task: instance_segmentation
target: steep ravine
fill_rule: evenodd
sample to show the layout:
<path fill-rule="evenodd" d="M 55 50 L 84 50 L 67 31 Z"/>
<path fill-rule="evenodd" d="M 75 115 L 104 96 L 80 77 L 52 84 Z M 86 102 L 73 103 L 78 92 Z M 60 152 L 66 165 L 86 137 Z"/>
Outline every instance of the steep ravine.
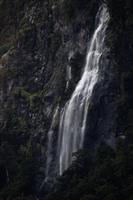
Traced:
<path fill-rule="evenodd" d="M 45 179 L 47 150 L 48 132 L 52 126 L 53 133 L 53 145 L 52 150 L 54 155 L 54 145 L 57 144 L 60 116 L 61 110 L 70 98 L 77 84 L 80 79 L 84 68 L 89 39 L 93 34 L 95 27 L 95 16 L 102 1 L 94 0 L 61 1 L 43 0 L 17 1 L 1 0 L 0 3 L 0 64 L 0 169 L 2 172 L 0 176 L 1 181 L 0 186 L 0 199 L 20 199 L 24 200 L 29 199 L 33 200 L 39 194 L 45 192 L 45 184 L 42 184 Z M 100 69 L 100 80 L 95 86 L 92 96 L 87 118 L 87 125 L 85 133 L 85 146 L 90 152 L 94 152 L 101 144 L 106 143 L 114 149 L 116 149 L 117 141 L 121 138 L 126 138 L 127 143 L 132 142 L 132 118 L 133 114 L 132 99 L 132 66 L 133 62 L 132 57 L 133 44 L 132 40 L 133 30 L 132 2 L 123 0 L 112 1 L 106 0 L 110 15 L 110 19 L 106 34 L 106 46 Z M 53 116 L 57 107 L 58 109 L 53 124 L 52 123 Z"/>

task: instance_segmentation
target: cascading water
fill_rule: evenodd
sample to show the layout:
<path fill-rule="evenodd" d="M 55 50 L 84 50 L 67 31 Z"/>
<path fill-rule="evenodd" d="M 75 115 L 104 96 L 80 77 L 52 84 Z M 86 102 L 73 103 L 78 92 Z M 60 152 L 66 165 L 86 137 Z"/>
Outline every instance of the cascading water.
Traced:
<path fill-rule="evenodd" d="M 53 163 L 54 158 L 53 153 L 53 146 L 54 142 L 53 140 L 54 136 L 54 132 L 55 126 L 59 111 L 59 105 L 57 105 L 56 109 L 54 111 L 52 121 L 50 128 L 48 132 L 47 150 L 46 155 L 47 156 L 45 170 L 45 178 L 40 187 L 41 190 L 45 183 L 47 183 L 49 180 L 50 182 L 51 177 L 53 176 L 52 174 L 54 174 L 54 170 L 53 173 L 51 173 L 51 167 L 53 166 L 51 166 Z"/>
<path fill-rule="evenodd" d="M 83 73 L 81 79 L 78 83 L 75 90 L 72 95 L 71 98 L 66 104 L 62 112 L 61 117 L 59 131 L 58 147 L 59 165 L 59 173 L 60 175 L 68 168 L 72 161 L 72 153 L 77 151 L 78 150 L 83 147 L 85 132 L 87 116 L 89 106 L 93 90 L 95 85 L 98 81 L 99 75 L 99 67 L 102 54 L 104 50 L 104 45 L 105 33 L 108 23 L 109 16 L 107 8 L 104 6 L 102 6 L 99 11 L 96 18 L 96 28 L 92 37 L 88 51 L 87 55 L 86 62 Z"/>
<path fill-rule="evenodd" d="M 81 79 L 78 83 L 75 90 L 72 95 L 70 99 L 66 104 L 61 113 L 59 128 L 58 142 L 57 147 L 57 156 L 53 155 L 53 144 L 54 126 L 57 116 L 59 112 L 59 104 L 57 107 L 54 112 L 54 113 L 50 129 L 48 133 L 47 154 L 46 166 L 45 175 L 45 179 L 42 184 L 40 188 L 42 188 L 45 183 L 53 179 L 54 175 L 57 173 L 61 174 L 68 168 L 72 161 L 72 154 L 83 147 L 85 133 L 87 117 L 88 110 L 90 103 L 93 90 L 95 85 L 98 81 L 99 75 L 99 69 L 100 63 L 104 49 L 105 32 L 108 24 L 109 18 L 108 9 L 103 5 L 99 10 L 96 19 L 96 27 L 91 40 L 90 43 L 86 59 L 86 63 L 84 69 Z M 56 163 L 54 168 L 53 163 Z M 53 171 L 55 172 L 51 172 L 51 168 Z M 58 169 L 55 167 L 59 166 Z"/>
<path fill-rule="evenodd" d="M 54 127 L 57 116 L 58 115 L 59 105 L 57 105 L 56 109 L 55 109 L 51 125 L 50 129 L 48 133 L 48 137 L 47 152 L 47 159 L 46 163 L 45 178 L 46 182 L 49 177 L 49 175 L 50 171 L 49 173 L 51 163 L 53 158 L 52 154 L 53 146 L 53 141 Z"/>

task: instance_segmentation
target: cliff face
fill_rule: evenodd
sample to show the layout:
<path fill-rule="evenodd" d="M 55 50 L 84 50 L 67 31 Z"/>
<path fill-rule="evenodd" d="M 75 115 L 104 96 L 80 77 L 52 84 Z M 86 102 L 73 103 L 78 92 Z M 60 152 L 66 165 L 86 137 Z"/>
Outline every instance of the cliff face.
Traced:
<path fill-rule="evenodd" d="M 102 78 L 103 78 L 94 90 L 94 94 L 92 98 L 93 105 L 88 116 L 88 128 L 85 132 L 89 133 L 89 138 L 88 142 L 93 141 L 96 143 L 98 137 L 98 143 L 101 140 L 115 147 L 116 139 L 118 139 L 127 135 L 132 132 L 132 105 L 131 101 L 132 97 L 132 89 L 131 85 L 132 75 L 132 41 L 132 11 L 133 7 L 131 1 L 119 1 L 105 1 L 108 6 L 110 14 L 110 20 L 107 32 L 106 44 L 107 48 L 106 52 L 104 53 L 106 60 L 105 65 L 101 68 Z"/>
<path fill-rule="evenodd" d="M 47 134 L 51 124 L 54 110 L 59 103 L 60 110 L 70 97 L 81 75 L 84 66 L 88 37 L 91 33 L 94 27 L 94 21 L 98 6 L 97 2 L 91 0 L 87 5 L 85 0 L 82 4 L 79 0 L 75 7 L 75 2 L 47 1 L 20 1 L 1 1 L 1 28 L 2 26 L 1 35 L 1 110 L 1 145 L 4 145 L 4 150 L 11 147 L 16 152 L 14 162 L 18 162 L 19 157 L 25 157 L 21 160 L 27 159 L 27 156 L 33 159 L 40 166 L 36 167 L 39 169 L 35 176 L 37 176 L 37 188 L 39 188 L 44 178 L 44 174 L 46 155 Z M 54 126 L 55 136 L 58 132 L 59 118 L 59 112 Z M 6 161 L 2 167 L 4 172 L 8 163 Z M 2 179 L 7 179 L 5 171 Z M 14 174 L 11 176 L 11 180 L 14 179 Z M 10 175 L 11 169 L 8 169 Z M 35 183 L 31 184 L 35 187 Z M 8 36 L 4 35 L 5 32 Z M 16 176 L 19 171 L 15 175 Z"/>
<path fill-rule="evenodd" d="M 108 2 L 111 15 L 111 19 L 112 19 L 110 23 L 111 29 L 111 37 L 109 45 L 110 45 L 111 49 L 111 58 L 112 60 L 112 57 L 115 62 L 114 66 L 119 77 L 119 81 L 120 95 L 118 99 L 117 100 L 118 109 L 117 110 L 118 115 L 117 118 L 117 130 L 123 134 L 128 138 L 129 134 L 131 137 L 132 127 L 132 97 L 133 99 L 132 92 L 132 79 L 133 75 L 132 66 L 132 54 L 133 44 L 132 39 L 133 15 L 132 17 L 133 6 L 131 1 L 119 1 L 117 2 Z M 119 18 L 119 21 L 116 20 Z M 118 131 L 117 134 L 118 136 Z"/>
<path fill-rule="evenodd" d="M 47 134 L 50 127 L 54 110 L 59 104 L 59 110 L 53 127 L 55 135 L 54 139 L 56 143 L 59 123 L 59 114 L 62 108 L 70 97 L 75 87 L 81 76 L 83 70 L 88 43 L 88 38 L 90 38 L 94 28 L 94 21 L 100 2 L 96 0 L 72 1 L 51 1 L 53 0 L 37 1 L 33 0 L 29 1 L 4 1 L 0 0 L 0 23 L 1 27 L 0 34 L 0 98 L 0 144 L 1 160 L 0 167 L 2 171 L 1 195 L 9 196 L 5 191 L 8 191 L 12 199 L 21 191 L 24 196 L 34 193 L 34 188 L 39 188 L 44 178 L 44 174 L 46 155 Z M 93 149 L 103 141 L 114 147 L 116 143 L 116 138 L 123 137 L 127 134 L 129 139 L 132 131 L 132 118 L 133 114 L 132 107 L 132 50 L 133 46 L 132 41 L 132 1 L 106 1 L 111 16 L 106 39 L 106 50 L 104 56 L 105 66 L 101 64 L 100 75 L 101 79 L 95 87 L 90 108 L 88 115 L 85 145 L 88 148 Z M 23 171 L 23 160 L 26 164 L 26 170 L 34 171 L 29 180 Z M 24 178 L 17 189 L 10 194 L 19 178 Z M 9 152 L 9 157 L 5 159 L 6 152 Z M 34 162 L 36 167 L 31 164 Z M 29 188 L 25 191 L 25 187 Z"/>
<path fill-rule="evenodd" d="M 39 134 L 44 138 L 45 132 L 50 126 L 50 119 L 52 116 L 52 109 L 59 103 L 63 106 L 65 101 L 69 98 L 76 84 L 80 77 L 82 70 L 86 51 L 88 35 L 91 34 L 91 29 L 97 8 L 94 3 L 91 3 L 91 7 L 84 9 L 79 12 L 79 8 L 73 8 L 75 13 L 73 13 L 70 2 L 68 5 L 70 10 L 64 10 L 67 9 L 65 3 L 41 1 L 37 2 L 31 1 L 29 4 L 24 2 L 20 6 L 18 2 L 18 15 L 17 22 L 15 29 L 15 34 L 13 31 L 11 37 L 4 39 L 7 41 L 1 41 L 2 45 L 1 49 L 1 69 L 3 78 L 1 86 L 2 92 L 4 89 L 4 95 L 1 94 L 1 100 L 4 105 L 6 100 L 10 107 L 17 106 L 18 114 L 21 118 L 21 114 L 26 120 L 26 124 L 28 119 L 32 130 L 28 132 L 36 132 L 35 136 Z M 13 29 L 14 21 L 12 21 L 9 25 L 4 22 L 3 29 Z M 5 49 L 5 46 L 9 39 L 10 46 L 9 49 Z M 9 1 L 6 6 L 13 12 Z M 7 13 L 12 20 L 13 16 L 9 13 Z M 70 68 L 72 73 L 70 78 Z M 1 3 L 3 7 L 5 3 Z M 17 2 L 14 2 L 15 6 Z M 1 36 L 3 33 L 1 30 Z M 91 13 L 93 14 L 91 18 Z"/>

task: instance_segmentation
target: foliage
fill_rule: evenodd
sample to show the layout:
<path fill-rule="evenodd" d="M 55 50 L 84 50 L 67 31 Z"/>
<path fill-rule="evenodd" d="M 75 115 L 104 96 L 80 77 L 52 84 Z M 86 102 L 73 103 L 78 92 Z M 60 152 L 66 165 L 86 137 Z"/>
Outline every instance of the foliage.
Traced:
<path fill-rule="evenodd" d="M 33 149 L 28 147 L 28 143 L 26 148 L 26 145 L 25 148 L 21 148 L 21 144 L 18 148 L 16 141 L 12 138 L 16 145 L 12 145 L 10 141 L 10 137 L 12 136 L 7 136 L 5 142 L 4 142 L 3 138 L 0 147 L 0 171 L 2 172 L 0 175 L 1 182 L 0 185 L 0 199 L 4 199 L 13 200 L 23 196 L 23 198 L 31 194 L 34 195 L 35 192 L 34 187 L 36 183 L 36 182 L 35 178 L 38 171 L 39 166 L 34 158 Z"/>
<path fill-rule="evenodd" d="M 12 46 L 10 43 L 5 43 L 7 44 L 3 44 L 1 47 L 0 45 L 0 57 L 9 50 Z"/>
<path fill-rule="evenodd" d="M 28 103 L 30 107 L 34 107 L 35 102 L 37 104 L 38 104 L 41 96 L 42 96 L 43 91 L 39 91 L 35 93 L 30 93 L 27 91 L 26 91 L 24 87 L 18 87 L 14 88 L 14 90 L 12 91 L 12 95 L 17 98 L 23 98 L 26 102 L 27 103 Z"/>
<path fill-rule="evenodd" d="M 66 199 L 73 200 L 75 199 L 80 200 L 114 200 L 118 199 L 125 200 L 132 199 L 133 179 L 133 157 L 132 159 L 133 145 L 126 146 L 126 141 L 120 140 L 117 147 L 116 151 L 112 150 L 108 145 L 102 144 L 99 148 L 95 159 L 90 156 L 89 152 L 84 150 L 76 155 L 77 159 L 73 163 L 71 167 L 58 179 L 58 182 L 55 188 L 55 192 L 49 194 L 46 198 L 48 200 L 59 200 L 57 199 L 68 200 Z"/>
<path fill-rule="evenodd" d="M 118 103 L 120 108 L 118 111 L 119 115 L 126 117 L 127 119 L 126 141 L 120 140 L 115 151 L 103 144 L 101 146 L 98 150 L 95 159 L 91 157 L 91 154 L 86 150 L 81 151 L 74 155 L 75 158 L 71 166 L 58 180 L 54 192 L 49 193 L 45 199 L 50 200 L 72 200 L 76 199 L 83 200 L 114 200 L 118 199 L 125 200 L 132 200 L 133 196 L 132 192 L 133 186 L 133 148 L 132 144 L 133 138 L 133 130 L 132 121 L 133 117 L 132 100 L 132 74 L 130 68 L 128 72 L 126 70 L 122 73 L 120 86 L 123 93 Z M 31 130 L 31 123 L 29 126 L 28 119 L 29 119 L 26 115 L 30 114 L 28 107 L 24 107 L 25 102 L 32 107 L 35 102 L 39 105 L 39 98 L 45 96 L 42 91 L 34 93 L 30 92 L 27 88 L 18 86 L 12 91 L 12 95 L 15 100 L 13 106 L 16 108 L 4 108 L 5 119 L 4 124 L 0 125 L 0 193 L 0 199 L 5 200 L 14 200 L 34 199 L 33 196 L 35 192 L 36 176 L 38 175 L 39 165 L 35 155 L 36 150 L 29 133 Z M 108 5 L 111 17 L 110 22 L 108 38 L 109 46 L 112 49 L 111 53 L 119 56 L 119 68 L 118 72 L 122 72 L 122 66 L 127 66 L 131 63 L 124 63 L 122 53 L 125 55 L 131 51 L 126 50 L 126 46 L 123 41 L 132 49 L 132 44 L 128 41 L 133 41 L 129 28 L 133 24 L 132 11 L 132 0 L 105 0 Z M 8 50 L 13 42 L 14 37 L 18 35 L 19 39 L 23 39 L 24 36 L 28 34 L 28 39 L 33 36 L 30 34 L 34 29 L 24 17 L 24 12 L 25 0 L 0 0 L 0 24 L 1 28 L 0 33 L 0 56 Z M 63 15 L 69 20 L 70 20 L 86 9 L 88 13 L 88 4 L 89 6 L 98 1 L 90 0 L 65 0 L 61 3 Z M 4 68 L 0 70 L 0 84 L 12 77 L 17 76 L 11 70 Z M 22 71 L 17 72 L 18 76 L 32 70 L 34 67 L 28 68 L 26 64 L 26 70 L 22 63 Z M 53 45 L 60 43 L 61 38 L 57 36 L 57 42 L 54 36 Z M 127 28 L 128 38 L 124 34 Z M 32 5 L 35 1 L 29 0 L 30 4 Z M 123 119 L 120 124 L 123 128 Z M 20 114 L 19 106 L 22 108 L 21 113 Z M 56 1 L 51 0 L 52 3 Z"/>

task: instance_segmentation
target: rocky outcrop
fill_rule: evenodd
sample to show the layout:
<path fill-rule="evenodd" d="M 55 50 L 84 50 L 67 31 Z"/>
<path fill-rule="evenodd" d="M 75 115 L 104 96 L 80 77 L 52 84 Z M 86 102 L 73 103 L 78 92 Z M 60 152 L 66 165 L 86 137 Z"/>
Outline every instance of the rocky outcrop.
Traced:
<path fill-rule="evenodd" d="M 59 105 L 60 111 L 70 97 L 75 87 L 81 76 L 84 65 L 88 42 L 88 38 L 90 38 L 94 28 L 94 21 L 100 2 L 96 0 L 82 1 L 54 1 L 50 0 L 40 1 L 27 1 L 23 0 L 20 4 L 18 1 L 9 2 L 11 1 L 0 2 L 1 9 L 5 10 L 0 17 L 5 19 L 1 24 L 3 29 L 0 33 L 1 37 L 0 42 L 1 46 L 0 51 L 1 60 L 0 75 L 0 109 L 1 145 L 5 132 L 18 141 L 17 150 L 18 151 L 29 144 L 36 149 L 34 153 L 36 162 L 40 163 L 40 168 L 41 175 L 37 174 L 37 187 L 38 189 L 44 178 L 44 173 L 46 154 L 47 134 L 50 127 L 54 110 Z M 85 146 L 94 149 L 100 143 L 104 141 L 114 147 L 116 137 L 120 136 L 132 131 L 132 72 L 132 43 L 132 33 L 131 8 L 130 4 L 121 2 L 121 4 L 110 1 L 106 1 L 109 7 L 111 19 L 107 32 L 106 45 L 107 47 L 104 56 L 105 66 L 101 62 L 100 75 L 100 79 L 98 83 L 95 87 L 90 108 L 89 108 L 87 124 Z M 10 35 L 2 36 L 6 30 L 11 30 Z M 58 133 L 59 117 L 54 128 Z M 13 6 L 16 12 L 16 19 L 12 11 Z M 119 5 L 121 9 L 117 12 Z M 9 142 L 13 143 L 11 138 Z M 7 3 L 9 7 L 7 10 Z M 119 23 L 117 19 L 119 16 Z"/>
<path fill-rule="evenodd" d="M 45 0 L 47 1 L 33 1 L 27 2 L 23 1 L 20 3 L 14 2 L 17 10 L 17 19 L 13 19 L 13 14 L 7 11 L 7 13 L 15 23 L 15 34 L 13 43 L 13 47 L 9 51 L 2 55 L 1 62 L 3 66 L 1 70 L 1 108 L 4 112 L 1 112 L 1 131 L 2 133 L 10 131 L 13 136 L 15 134 L 19 142 L 18 150 L 29 141 L 36 150 L 35 155 L 37 162 L 41 162 L 42 180 L 38 180 L 38 188 L 44 178 L 45 159 L 47 142 L 47 134 L 50 127 L 54 110 L 59 103 L 61 109 L 70 97 L 81 75 L 84 65 L 87 46 L 88 37 L 90 37 L 93 30 L 94 21 L 98 6 L 97 1 L 82 2 L 78 1 L 77 7 L 74 2 L 68 1 L 69 2 L 54 1 L 56 2 Z M 9 8 L 12 12 L 12 5 L 8 1 Z M 14 28 L 12 24 L 7 24 L 7 27 Z M 58 130 L 59 123 L 56 123 L 56 127 L 54 129 Z M 3 29 L 6 29 L 6 23 L 3 24 Z M 2 6 L 5 8 L 6 4 L 2 2 Z"/>

